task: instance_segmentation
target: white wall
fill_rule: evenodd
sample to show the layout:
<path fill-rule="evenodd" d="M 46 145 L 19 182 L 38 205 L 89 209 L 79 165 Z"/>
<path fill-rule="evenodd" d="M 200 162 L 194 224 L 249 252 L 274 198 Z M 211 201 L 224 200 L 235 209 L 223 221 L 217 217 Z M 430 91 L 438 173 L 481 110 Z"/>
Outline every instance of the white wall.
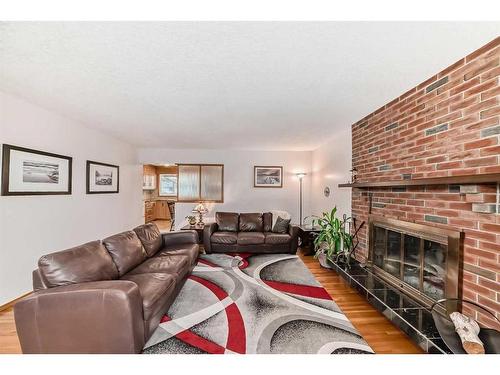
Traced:
<path fill-rule="evenodd" d="M 56 153 L 73 157 L 73 191 L 72 195 L 34 196 L 0 196 L 0 305 L 9 301 L 31 290 L 31 272 L 36 266 L 38 258 L 43 254 L 64 249 L 129 229 L 142 222 L 142 167 L 136 162 L 136 150 L 131 146 L 46 110 L 0 92 L 0 142 Z M 102 194 L 86 195 L 85 190 L 85 169 L 87 159 L 120 165 L 120 192 L 116 194 Z"/>
<path fill-rule="evenodd" d="M 298 223 L 299 219 L 299 180 L 294 174 L 298 172 L 305 172 L 309 174 L 303 181 L 303 217 L 310 215 L 310 193 L 311 152 L 276 151 L 254 151 L 210 150 L 152 149 L 138 149 L 139 162 L 146 164 L 151 163 L 215 163 L 224 164 L 224 203 L 209 205 L 210 212 L 206 215 L 213 218 L 215 211 L 253 212 L 265 212 L 273 209 L 289 211 L 292 216 L 292 222 Z M 253 188 L 253 181 L 254 165 L 283 166 L 284 179 L 283 188 Z M 190 215 L 195 203 L 177 203 L 176 208 L 176 229 L 186 223 L 185 216 Z"/>
<path fill-rule="evenodd" d="M 330 210 L 336 205 L 338 209 L 338 214 L 340 217 L 344 214 L 351 215 L 351 189 L 347 188 L 338 188 L 338 184 L 348 182 L 350 178 L 351 160 L 352 151 L 351 142 L 351 128 L 347 125 L 345 130 L 338 132 L 322 146 L 312 152 L 312 167 L 311 206 L 312 213 L 319 216 L 325 211 Z M 322 192 L 327 185 L 330 189 L 330 195 L 327 199 Z"/>

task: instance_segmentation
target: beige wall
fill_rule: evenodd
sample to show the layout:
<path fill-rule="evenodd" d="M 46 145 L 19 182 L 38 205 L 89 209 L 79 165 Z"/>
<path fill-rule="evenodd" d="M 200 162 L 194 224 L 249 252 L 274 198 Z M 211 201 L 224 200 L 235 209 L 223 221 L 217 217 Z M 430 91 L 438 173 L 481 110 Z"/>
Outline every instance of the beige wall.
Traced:
<path fill-rule="evenodd" d="M 0 305 L 9 301 L 31 290 L 31 272 L 36 266 L 39 257 L 45 254 L 64 249 L 130 229 L 142 222 L 142 167 L 136 162 L 136 150 L 129 145 L 99 132 L 90 129 L 57 114 L 0 92 L 0 142 L 64 155 L 73 157 L 73 193 L 69 195 L 15 196 L 0 196 Z M 120 192 L 116 194 L 85 194 L 86 159 L 120 165 Z"/>

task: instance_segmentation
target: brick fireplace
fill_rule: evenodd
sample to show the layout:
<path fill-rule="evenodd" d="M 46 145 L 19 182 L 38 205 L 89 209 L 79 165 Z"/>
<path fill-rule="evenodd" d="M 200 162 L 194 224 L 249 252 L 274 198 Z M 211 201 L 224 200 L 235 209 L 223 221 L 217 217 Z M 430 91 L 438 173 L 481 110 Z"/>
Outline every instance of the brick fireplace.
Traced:
<path fill-rule="evenodd" d="M 473 184 L 462 178 L 460 183 L 451 183 L 453 176 L 493 175 L 500 173 L 500 84 L 500 37 L 451 65 L 354 124 L 352 128 L 353 167 L 357 169 L 359 183 L 377 183 L 391 181 L 401 181 L 397 186 L 371 187 L 353 187 L 352 200 L 352 213 L 358 222 L 365 221 L 372 215 L 435 227 L 464 232 L 463 253 L 460 267 L 463 272 L 459 285 L 463 297 L 474 301 L 494 311 L 500 318 L 500 208 L 498 204 L 498 179 Z M 368 257 L 368 224 L 359 233 L 360 243 L 356 256 L 360 260 Z M 441 182 L 418 186 L 403 183 L 427 178 L 440 178 Z M 487 316 L 476 314 L 477 319 L 487 322 Z"/>

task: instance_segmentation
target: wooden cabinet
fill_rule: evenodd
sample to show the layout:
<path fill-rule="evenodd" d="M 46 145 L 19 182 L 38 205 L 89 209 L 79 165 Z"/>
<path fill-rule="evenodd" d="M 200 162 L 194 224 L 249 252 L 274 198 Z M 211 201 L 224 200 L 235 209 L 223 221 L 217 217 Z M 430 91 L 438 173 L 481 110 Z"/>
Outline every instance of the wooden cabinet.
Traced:
<path fill-rule="evenodd" d="M 144 201 L 144 212 L 145 222 L 149 222 L 158 219 L 167 220 L 171 220 L 171 217 L 167 200 L 158 200 L 154 201 Z"/>
<path fill-rule="evenodd" d="M 143 168 L 143 190 L 155 190 L 156 188 L 156 168 L 153 166 L 148 165 L 144 165 Z"/>
<path fill-rule="evenodd" d="M 170 214 L 168 204 L 169 203 L 165 200 L 159 200 L 155 202 L 155 215 L 156 219 L 170 220 Z"/>
<path fill-rule="evenodd" d="M 145 208 L 145 223 L 155 220 L 155 209 L 156 205 L 154 201 L 146 201 L 144 202 Z"/>

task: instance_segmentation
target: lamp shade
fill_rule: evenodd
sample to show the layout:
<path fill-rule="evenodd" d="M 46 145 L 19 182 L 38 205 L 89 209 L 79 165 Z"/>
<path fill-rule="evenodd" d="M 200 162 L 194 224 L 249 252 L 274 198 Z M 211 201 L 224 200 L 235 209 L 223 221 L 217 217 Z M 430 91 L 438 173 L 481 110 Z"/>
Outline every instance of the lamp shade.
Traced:
<path fill-rule="evenodd" d="M 306 173 L 300 172 L 301 173 L 296 173 L 296 176 L 300 179 L 304 178 L 307 174 Z"/>
<path fill-rule="evenodd" d="M 206 207 L 200 202 L 200 203 L 196 205 L 196 206 L 193 210 L 193 212 L 203 212 L 203 213 L 208 211 Z"/>

